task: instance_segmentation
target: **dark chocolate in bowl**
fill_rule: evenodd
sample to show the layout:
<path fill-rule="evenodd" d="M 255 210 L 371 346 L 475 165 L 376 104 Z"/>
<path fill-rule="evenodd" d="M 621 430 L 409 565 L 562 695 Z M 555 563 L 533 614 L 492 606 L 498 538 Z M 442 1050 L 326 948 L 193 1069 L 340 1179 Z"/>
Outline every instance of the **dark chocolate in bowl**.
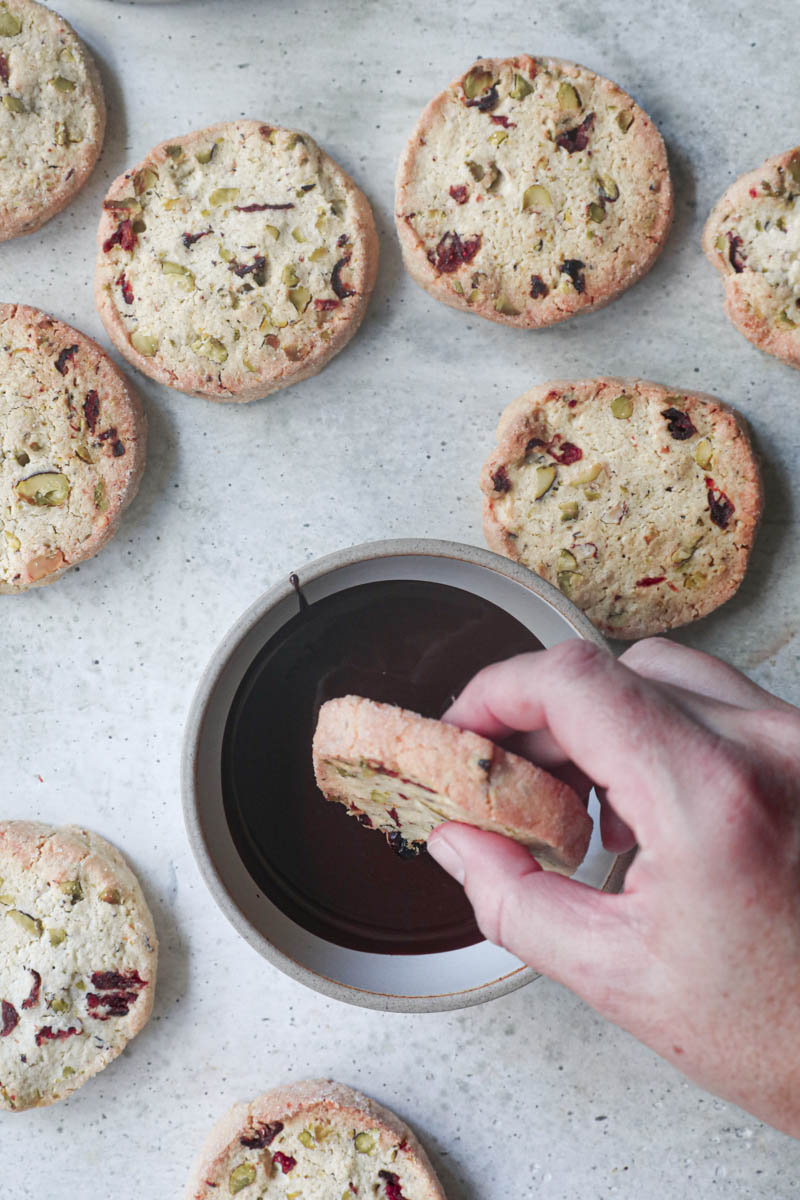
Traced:
<path fill-rule="evenodd" d="M 310 747 L 321 703 L 350 692 L 409 708 L 430 717 L 440 717 L 469 679 L 485 665 L 542 645 L 520 622 L 489 601 L 464 590 L 440 583 L 397 579 L 364 584 L 331 594 L 306 607 L 298 600 L 298 611 L 262 648 L 239 685 L 227 718 L 222 749 L 222 791 L 227 824 L 245 867 L 260 890 L 302 928 L 335 944 L 360 951 L 390 954 L 425 954 L 459 949 L 482 940 L 463 890 L 425 854 L 411 860 L 397 857 L 379 834 L 349 817 L 341 805 L 326 802 L 315 784 Z"/>

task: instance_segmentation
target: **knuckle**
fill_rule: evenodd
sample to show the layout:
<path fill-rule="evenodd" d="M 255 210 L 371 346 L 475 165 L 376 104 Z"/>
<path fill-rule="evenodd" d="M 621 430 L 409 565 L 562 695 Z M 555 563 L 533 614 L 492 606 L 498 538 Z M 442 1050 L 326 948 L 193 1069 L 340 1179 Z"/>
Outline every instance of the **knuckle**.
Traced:
<path fill-rule="evenodd" d="M 605 667 L 612 657 L 609 651 L 591 642 L 578 639 L 570 639 L 554 647 L 547 652 L 551 668 L 573 680 L 595 675 L 598 670 Z"/>
<path fill-rule="evenodd" d="M 655 664 L 673 660 L 681 655 L 683 647 L 665 638 L 657 637 L 653 637 L 637 641 L 620 656 L 620 661 L 630 668 L 636 671 L 644 671 Z"/>

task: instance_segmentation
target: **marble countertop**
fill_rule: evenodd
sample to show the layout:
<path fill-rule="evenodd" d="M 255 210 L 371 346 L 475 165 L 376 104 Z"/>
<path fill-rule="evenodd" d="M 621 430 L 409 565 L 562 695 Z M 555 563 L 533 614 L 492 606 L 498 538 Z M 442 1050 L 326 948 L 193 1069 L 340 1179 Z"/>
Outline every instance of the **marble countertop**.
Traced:
<path fill-rule="evenodd" d="M 238 938 L 211 900 L 189 853 L 179 807 L 179 756 L 183 723 L 194 685 L 220 636 L 247 605 L 277 579 L 316 556 L 362 540 L 396 536 L 440 537 L 482 544 L 477 476 L 502 406 L 532 384 L 555 377 L 622 373 L 715 393 L 747 414 L 766 462 L 767 509 L 748 579 L 731 604 L 678 637 L 719 654 L 786 698 L 798 700 L 800 539 L 791 537 L 800 458 L 799 375 L 748 345 L 723 316 L 719 279 L 700 253 L 699 235 L 709 207 L 734 177 L 797 140 L 788 118 L 797 89 L 796 33 L 785 1 L 733 7 L 725 0 L 667 0 L 645 9 L 626 0 L 566 0 L 539 6 L 524 0 L 326 0 L 195 0 L 160 4 L 58 0 L 99 59 L 111 111 L 105 149 L 90 184 L 72 205 L 38 233 L 0 247 L 1 296 L 45 308 L 108 345 L 91 299 L 95 228 L 107 183 L 163 137 L 244 115 L 307 129 L 354 177 L 374 205 L 383 254 L 374 299 L 356 340 L 316 378 L 247 407 L 218 406 L 139 380 L 150 418 L 149 464 L 139 496 L 110 547 L 54 586 L 2 601 L 0 747 L 4 816 L 89 824 L 122 846 L 142 880 L 162 939 L 161 975 L 154 1018 L 121 1058 L 71 1099 L 52 1108 L 0 1118 L 0 1194 L 4 1200 L 113 1194 L 116 1200 L 178 1196 L 207 1127 L 230 1103 L 288 1079 L 328 1074 L 360 1087 L 397 1109 L 421 1133 L 452 1199 L 730 1196 L 786 1200 L 800 1189 L 798 1145 L 703 1091 L 546 979 L 485 1006 L 449 1014 L 406 1016 L 358 1010 L 313 994 L 275 971 Z M 539 333 L 504 329 L 436 305 L 404 275 L 392 226 L 393 174 L 401 148 L 423 104 L 476 56 L 523 51 L 577 59 L 622 84 L 642 104 L 666 137 L 676 186 L 677 219 L 665 251 L 650 276 L 606 309 Z"/>

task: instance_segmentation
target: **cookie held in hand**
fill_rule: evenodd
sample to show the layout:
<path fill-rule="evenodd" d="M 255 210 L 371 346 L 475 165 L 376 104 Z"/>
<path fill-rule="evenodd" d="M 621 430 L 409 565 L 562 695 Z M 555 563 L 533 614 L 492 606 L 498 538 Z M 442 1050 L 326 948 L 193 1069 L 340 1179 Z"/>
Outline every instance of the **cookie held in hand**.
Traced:
<path fill-rule="evenodd" d="M 434 828 L 445 821 L 456 820 L 507 836 L 525 845 L 542 866 L 570 875 L 585 857 L 593 825 L 580 798 L 570 787 L 527 760 L 510 753 L 475 733 L 389 705 L 353 695 L 329 701 L 321 707 L 313 742 L 313 760 L 317 782 L 326 799 L 339 802 L 364 825 L 382 832 L 398 854 L 416 854 Z"/>
<path fill-rule="evenodd" d="M 522 563 L 556 586 L 604 632 L 616 638 L 633 639 L 660 633 L 706 615 L 732 596 L 743 579 L 763 503 L 758 465 L 742 417 L 711 396 L 675 391 L 643 380 L 600 379 L 541 384 L 510 404 L 500 418 L 496 447 L 483 467 L 484 531 L 490 548 Z"/>

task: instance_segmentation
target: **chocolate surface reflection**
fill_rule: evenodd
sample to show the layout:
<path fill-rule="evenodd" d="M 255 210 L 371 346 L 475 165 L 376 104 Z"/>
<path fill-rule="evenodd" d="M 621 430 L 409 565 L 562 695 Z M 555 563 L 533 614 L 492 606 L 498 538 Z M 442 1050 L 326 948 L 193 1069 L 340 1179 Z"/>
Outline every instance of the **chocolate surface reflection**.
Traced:
<path fill-rule="evenodd" d="M 300 586 L 298 613 L 263 647 L 241 683 L 230 710 L 223 743 L 222 780 L 226 816 L 234 841 L 254 882 L 285 913 L 309 931 L 343 947 L 382 953 L 429 953 L 460 948 L 482 940 L 463 892 L 426 854 L 404 861 L 394 854 L 382 836 L 361 826 L 339 805 L 325 801 L 315 785 L 310 748 L 319 708 L 326 700 L 352 692 L 438 718 L 474 673 L 488 663 L 541 646 L 524 626 L 489 601 L 458 588 L 424 581 L 392 580 L 360 585 L 303 607 Z"/>

